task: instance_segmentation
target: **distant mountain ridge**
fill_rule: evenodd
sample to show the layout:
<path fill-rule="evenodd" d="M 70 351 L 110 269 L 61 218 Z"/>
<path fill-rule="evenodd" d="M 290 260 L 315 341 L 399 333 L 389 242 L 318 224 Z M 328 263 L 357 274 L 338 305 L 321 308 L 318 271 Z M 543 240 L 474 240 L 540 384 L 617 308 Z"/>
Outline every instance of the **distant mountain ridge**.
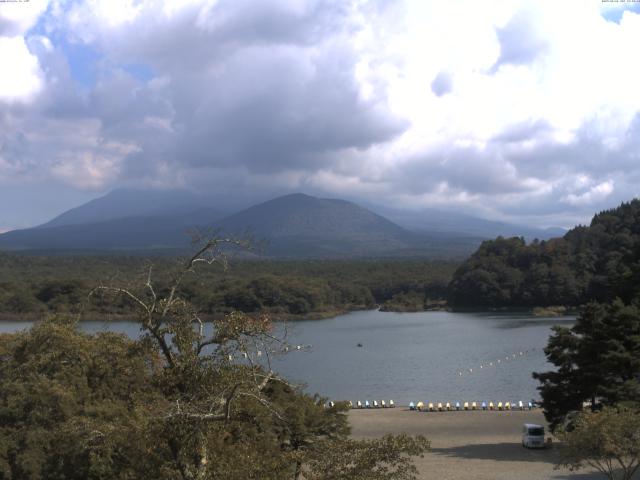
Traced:
<path fill-rule="evenodd" d="M 116 189 L 101 197 L 90 201 L 78 207 L 69 210 L 38 227 L 42 228 L 91 223 L 113 220 L 129 217 L 168 217 L 191 213 L 196 210 L 207 207 L 206 199 L 198 196 L 187 190 L 173 190 L 169 191 L 155 190 L 142 191 L 123 189 Z M 222 212 L 216 212 L 214 220 L 223 217 Z"/>
<path fill-rule="evenodd" d="M 243 234 L 248 231 L 257 239 L 266 240 L 267 245 L 263 254 L 272 257 L 304 258 L 349 257 L 461 257 L 470 254 L 485 237 L 471 232 L 448 230 L 442 222 L 424 226 L 422 231 L 410 230 L 371 210 L 345 200 L 319 198 L 299 193 L 278 197 L 231 214 L 210 207 L 206 198 L 187 191 L 157 191 L 115 190 L 108 194 L 64 213 L 44 224 L 34 228 L 13 231 L 0 235 L 0 250 L 89 251 L 102 250 L 120 252 L 155 250 L 184 251 L 190 247 L 190 237 L 187 231 L 191 228 L 207 229 L 214 228 L 226 234 Z"/>
<path fill-rule="evenodd" d="M 528 241 L 535 239 L 544 240 L 563 236 L 568 230 L 558 227 L 553 227 L 544 229 L 521 225 L 510 224 L 505 222 L 488 220 L 457 212 L 429 208 L 416 211 L 402 210 L 377 206 L 370 206 L 371 209 L 379 213 L 404 228 L 418 232 L 429 232 L 454 233 L 485 238 L 522 236 Z"/>

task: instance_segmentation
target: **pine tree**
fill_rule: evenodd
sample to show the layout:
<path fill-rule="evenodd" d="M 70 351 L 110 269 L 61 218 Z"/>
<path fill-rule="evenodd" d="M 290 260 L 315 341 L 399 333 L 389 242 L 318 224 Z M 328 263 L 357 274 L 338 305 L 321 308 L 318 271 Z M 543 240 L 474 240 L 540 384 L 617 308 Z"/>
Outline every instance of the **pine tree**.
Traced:
<path fill-rule="evenodd" d="M 558 370 L 533 374 L 541 383 L 539 390 L 542 396 L 545 415 L 553 428 L 560 424 L 569 412 L 581 409 L 583 402 L 590 401 L 594 409 L 599 404 L 611 405 L 621 403 L 640 403 L 640 310 L 636 304 L 626 305 L 617 298 L 610 304 L 591 303 L 585 306 L 580 316 L 572 328 L 554 327 L 554 331 L 545 350 L 549 362 L 556 366 Z"/>

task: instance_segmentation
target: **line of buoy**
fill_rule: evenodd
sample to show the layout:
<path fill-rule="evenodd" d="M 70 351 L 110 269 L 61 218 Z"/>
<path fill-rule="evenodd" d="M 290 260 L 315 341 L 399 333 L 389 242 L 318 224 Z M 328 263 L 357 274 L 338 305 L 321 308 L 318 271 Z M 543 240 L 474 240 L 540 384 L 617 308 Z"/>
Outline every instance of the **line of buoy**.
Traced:
<path fill-rule="evenodd" d="M 227 357 L 228 361 L 231 362 L 238 358 L 244 359 L 248 359 L 250 355 L 255 354 L 258 358 L 268 354 L 262 350 L 255 350 L 254 352 L 244 351 L 237 352 L 234 354 L 228 354 Z M 288 345 L 283 347 L 278 351 L 287 353 L 293 351 L 304 351 L 308 350 L 312 348 L 312 344 L 305 345 L 301 344 L 299 345 Z"/>
<path fill-rule="evenodd" d="M 527 350 L 521 351 L 507 355 L 503 358 L 501 357 L 497 359 L 482 363 L 476 371 L 479 369 L 485 369 L 491 367 L 497 366 L 505 362 L 516 359 L 520 357 L 523 357 L 537 349 L 533 348 Z M 470 374 L 474 372 L 474 368 L 465 368 L 467 369 L 462 369 L 457 372 L 460 377 L 466 374 Z"/>

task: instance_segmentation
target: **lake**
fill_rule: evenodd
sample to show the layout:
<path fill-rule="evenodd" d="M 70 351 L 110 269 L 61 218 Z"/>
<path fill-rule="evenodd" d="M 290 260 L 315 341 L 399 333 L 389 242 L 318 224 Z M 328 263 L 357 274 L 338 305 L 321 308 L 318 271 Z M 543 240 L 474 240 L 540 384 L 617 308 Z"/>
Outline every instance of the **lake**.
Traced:
<path fill-rule="evenodd" d="M 380 312 L 375 310 L 354 312 L 329 319 L 287 323 L 289 342 L 313 346 L 307 351 L 295 351 L 275 361 L 274 368 L 291 380 L 307 384 L 308 393 L 318 393 L 336 400 L 393 400 L 398 404 L 407 404 L 411 401 L 439 402 L 472 401 L 524 401 L 539 397 L 531 372 L 550 369 L 543 352 L 553 325 L 571 325 L 575 320 L 571 317 L 541 318 L 523 314 L 429 312 L 409 313 Z M 132 322 L 104 322 L 87 321 L 80 324 L 86 332 L 109 330 L 123 332 L 134 338 L 139 334 L 139 324 Z M 5 332 L 29 327 L 30 322 L 0 322 L 0 331 Z"/>

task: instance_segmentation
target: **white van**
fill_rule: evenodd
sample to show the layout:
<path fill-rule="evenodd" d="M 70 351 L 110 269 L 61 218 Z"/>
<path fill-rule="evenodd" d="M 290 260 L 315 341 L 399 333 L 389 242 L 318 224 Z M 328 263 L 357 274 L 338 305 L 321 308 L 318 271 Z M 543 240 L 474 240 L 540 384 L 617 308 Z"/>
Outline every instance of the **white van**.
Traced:
<path fill-rule="evenodd" d="M 523 447 L 528 448 L 545 448 L 545 431 L 543 425 L 533 424 L 524 424 L 522 432 L 522 443 Z"/>

